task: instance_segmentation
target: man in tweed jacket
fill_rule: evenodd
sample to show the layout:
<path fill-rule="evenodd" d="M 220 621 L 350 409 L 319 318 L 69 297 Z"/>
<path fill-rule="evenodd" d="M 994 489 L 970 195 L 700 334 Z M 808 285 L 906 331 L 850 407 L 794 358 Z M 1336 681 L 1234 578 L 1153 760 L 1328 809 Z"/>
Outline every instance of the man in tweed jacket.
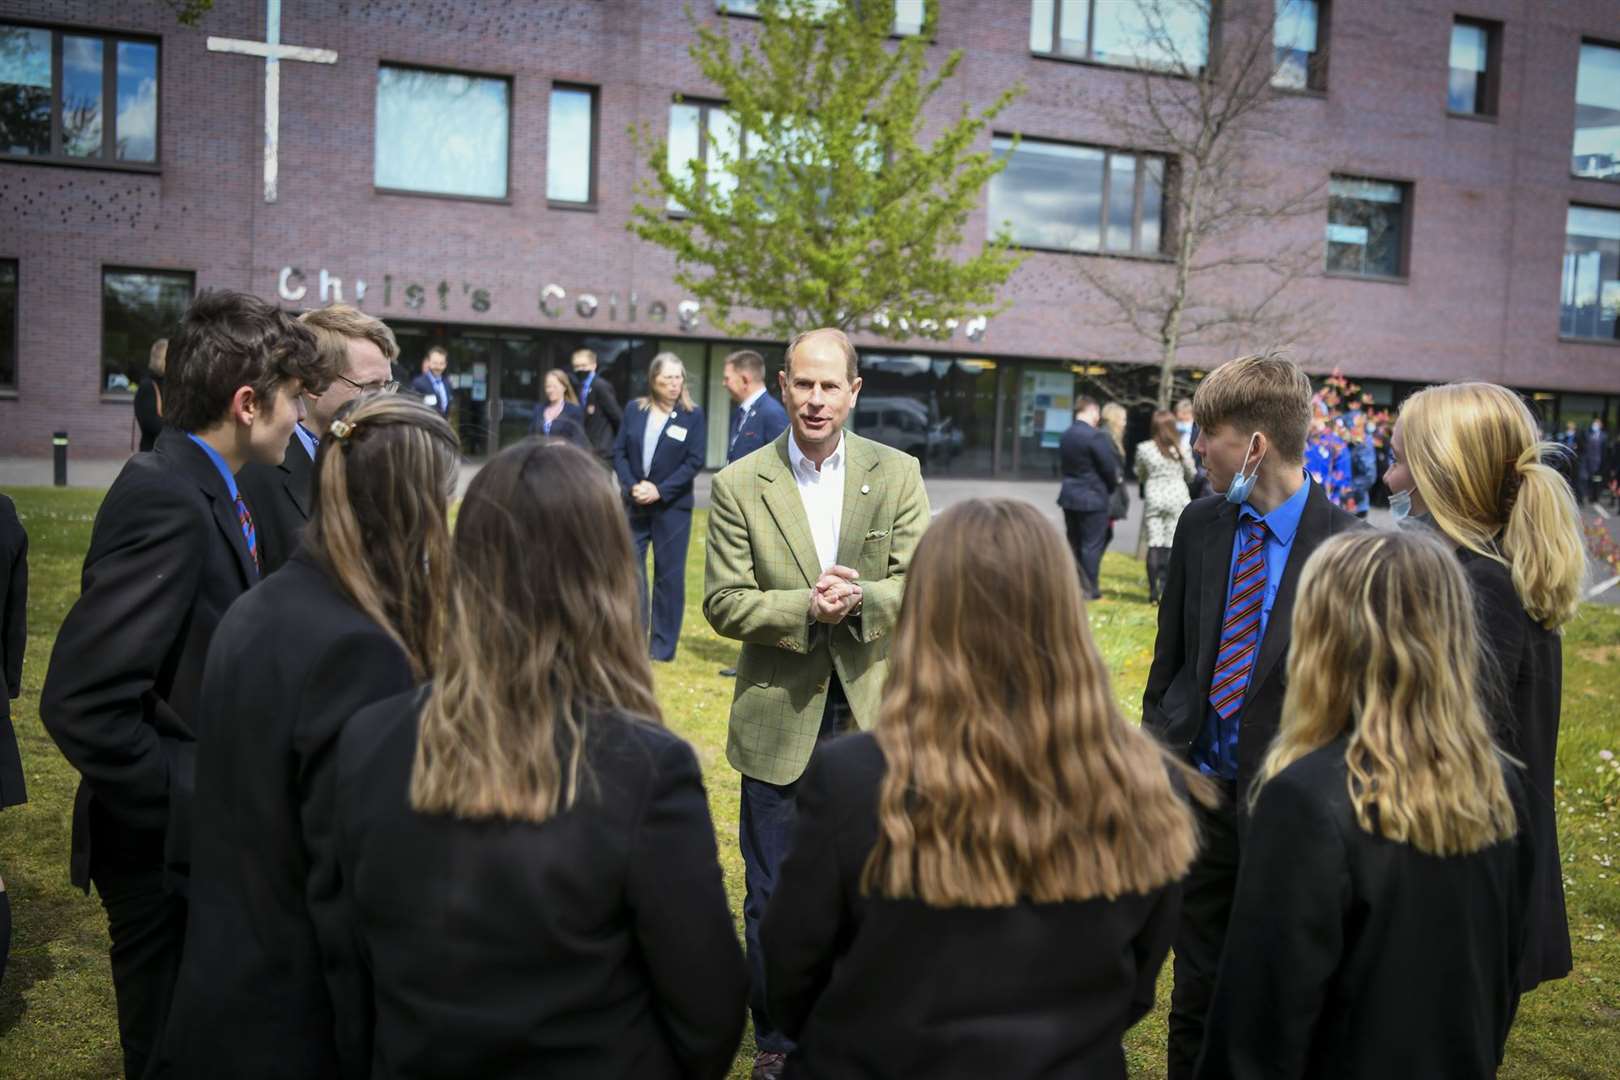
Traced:
<path fill-rule="evenodd" d="M 712 485 L 703 612 L 718 634 L 743 642 L 730 719 L 727 758 L 742 774 L 740 844 L 746 867 L 745 934 L 754 984 L 752 1005 L 758 1049 L 754 1077 L 775 1077 L 792 1045 L 771 1023 L 765 1006 L 758 926 L 793 830 L 795 788 L 818 742 L 854 725 L 869 729 L 876 721 L 887 663 L 889 637 L 899 611 L 907 566 L 930 514 L 916 459 L 842 429 L 861 387 L 856 352 L 844 334 L 834 328 L 803 333 L 789 347 L 780 382 L 792 425 L 787 433 L 721 471 Z"/>

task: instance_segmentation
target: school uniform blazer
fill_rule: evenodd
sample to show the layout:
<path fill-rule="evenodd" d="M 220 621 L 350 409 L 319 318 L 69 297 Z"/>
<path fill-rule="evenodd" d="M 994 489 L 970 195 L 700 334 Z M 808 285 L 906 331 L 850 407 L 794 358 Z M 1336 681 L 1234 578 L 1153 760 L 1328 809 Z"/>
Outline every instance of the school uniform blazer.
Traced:
<path fill-rule="evenodd" d="M 783 434 L 791 424 L 784 407 L 768 392 L 764 392 L 740 418 L 740 424 L 734 412 L 728 432 L 729 441 L 727 463 L 740 459 L 770 443 Z"/>
<path fill-rule="evenodd" d="M 42 692 L 40 710 L 44 726 L 82 777 L 75 803 L 70 866 L 72 883 L 88 890 L 93 814 L 97 817 L 96 835 L 113 840 L 107 858 L 128 866 L 150 869 L 168 863 L 171 886 L 183 892 L 188 850 L 195 727 L 204 663 L 211 638 L 226 609 L 258 579 L 227 485 L 205 452 L 180 430 L 164 428 L 152 453 L 138 453 L 123 466 L 97 513 L 82 574 L 82 592 L 59 629 Z"/>
<path fill-rule="evenodd" d="M 1143 698 L 1142 726 L 1158 734 L 1175 752 L 1188 759 L 1209 711 L 1208 697 L 1226 601 L 1239 508 L 1217 495 L 1195 500 L 1185 508 L 1176 526 L 1164 594 L 1160 603 L 1155 651 Z M 1245 792 L 1278 728 L 1284 694 L 1292 609 L 1300 573 L 1313 551 L 1331 536 L 1350 529 L 1368 527 L 1355 516 L 1331 504 L 1320 484 L 1309 480 L 1310 487 L 1239 716 L 1237 792 Z"/>
<path fill-rule="evenodd" d="M 1180 885 L 1171 883 L 1146 895 L 993 908 L 944 908 L 862 895 L 860 876 L 878 835 L 877 800 L 887 765 L 873 735 L 861 733 L 823 745 L 798 788 L 795 836 L 766 911 L 761 932 L 771 1016 L 797 1043 L 785 1076 L 821 1080 L 908 1077 L 1015 1080 L 1056 1077 L 1125 1078 L 1122 1037 L 1153 1005 L 1156 977 L 1170 947 L 1179 911 Z"/>
<path fill-rule="evenodd" d="M 545 427 L 544 410 L 547 404 L 543 402 L 537 403 L 530 425 L 530 434 L 548 434 L 554 437 L 569 437 L 567 425 L 575 425 L 583 432 L 584 414 L 579 405 L 564 400 L 562 409 L 552 424 L 552 431 L 547 433 Z M 563 430 L 559 431 L 559 425 L 565 425 Z"/>
<path fill-rule="evenodd" d="M 1523 828 L 1516 838 L 1468 855 L 1439 858 L 1362 830 L 1347 793 L 1346 736 L 1297 760 L 1264 786 L 1250 823 L 1197 1076 L 1200 1080 L 1308 1078 L 1312 1080 L 1475 1080 L 1496 1075 L 1518 1000 L 1517 972 L 1524 944 L 1534 853 Z M 1522 813 L 1524 790 L 1512 766 L 1503 767 L 1510 795 Z"/>
<path fill-rule="evenodd" d="M 27 802 L 26 787 L 16 738 L 10 717 L 10 701 L 20 695 L 23 663 L 27 640 L 26 617 L 28 573 L 27 568 L 28 538 L 10 498 L 0 493 L 0 808 Z"/>
<path fill-rule="evenodd" d="M 411 810 L 408 792 L 424 690 L 390 699 L 363 710 L 344 729 L 337 754 L 340 869 L 353 895 L 354 927 L 373 976 L 375 1018 L 374 1077 L 586 1080 L 625 1076 L 645 1080 L 719 1080 L 730 1068 L 742 1033 L 748 978 L 723 886 L 715 837 L 697 761 L 689 745 L 665 729 L 613 713 L 594 713 L 586 719 L 585 783 L 575 804 L 542 823 L 463 819 Z"/>
<path fill-rule="evenodd" d="M 729 724 L 727 758 L 742 774 L 776 785 L 792 783 L 803 773 L 820 729 L 831 677 L 838 677 L 859 728 L 875 725 L 886 672 L 890 635 L 896 623 L 910 558 L 931 516 L 917 458 L 844 431 L 844 490 L 837 563 L 856 570 L 863 593 L 861 612 L 833 626 L 815 622 L 809 616 L 810 591 L 821 575 L 821 563 L 789 459 L 788 434 L 718 473 L 712 486 L 706 557 L 704 615 L 719 635 L 742 642 Z"/>
<path fill-rule="evenodd" d="M 187 940 L 163 1053 L 179 1077 L 213 1078 L 227 1061 L 232 1077 L 366 1077 L 370 1068 L 370 990 L 355 950 L 336 859 L 333 813 L 336 744 L 342 728 L 363 706 L 408 690 L 414 679 L 401 646 L 349 599 L 314 556 L 301 550 L 282 569 L 231 607 L 214 636 L 203 682 L 197 732 L 197 771 Z"/>
<path fill-rule="evenodd" d="M 699 408 L 672 411 L 662 431 L 649 470 L 643 470 L 644 442 L 650 408 L 633 403 L 625 412 L 613 449 L 613 463 L 623 496 L 632 512 L 649 513 L 670 509 L 691 510 L 694 504 L 693 489 L 695 478 L 705 465 L 707 436 L 703 411 Z M 641 480 L 649 480 L 658 488 L 661 499 L 650 507 L 630 502 L 629 490 Z"/>
<path fill-rule="evenodd" d="M 590 446 L 599 457 L 611 463 L 617 436 L 623 424 L 624 412 L 611 383 L 604 372 L 598 369 L 588 394 L 582 394 L 582 406 L 584 410 L 584 432 Z M 576 390 L 583 390 L 583 380 L 579 380 Z"/>
<path fill-rule="evenodd" d="M 1076 421 L 1061 437 L 1059 448 L 1062 477 L 1058 503 L 1062 510 L 1078 512 L 1102 512 L 1109 508 L 1111 493 L 1119 486 L 1121 471 L 1120 455 L 1111 438 L 1104 432 L 1083 421 Z"/>
<path fill-rule="evenodd" d="M 249 462 L 236 476 L 237 484 L 253 515 L 263 574 L 268 575 L 286 563 L 298 546 L 303 530 L 313 511 L 314 463 L 295 431 L 290 439 L 281 463 L 274 466 Z"/>
<path fill-rule="evenodd" d="M 1485 681 L 1487 707 L 1499 745 L 1525 765 L 1522 775 L 1527 791 L 1527 830 L 1535 853 L 1536 869 L 1531 904 L 1531 927 L 1521 973 L 1520 990 L 1527 991 L 1544 981 L 1563 977 L 1573 969 L 1554 807 L 1555 760 L 1561 707 L 1562 663 L 1561 636 L 1533 621 L 1520 601 L 1509 568 L 1494 560 L 1459 547 L 1457 554 L 1473 586 L 1485 650 L 1481 672 Z"/>

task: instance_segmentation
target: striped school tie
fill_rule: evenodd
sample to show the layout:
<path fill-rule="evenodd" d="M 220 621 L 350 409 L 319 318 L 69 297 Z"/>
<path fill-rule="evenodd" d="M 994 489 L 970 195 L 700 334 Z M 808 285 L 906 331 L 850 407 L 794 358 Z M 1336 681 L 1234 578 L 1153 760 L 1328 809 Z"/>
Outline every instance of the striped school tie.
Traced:
<path fill-rule="evenodd" d="M 1261 612 L 1267 584 L 1265 550 L 1267 527 L 1263 521 L 1245 520 L 1243 524 L 1243 545 L 1235 567 L 1225 612 L 1209 698 L 1211 706 L 1223 721 L 1232 719 L 1241 709 L 1250 681 L 1261 637 Z"/>
<path fill-rule="evenodd" d="M 239 490 L 235 496 L 235 503 L 240 525 L 245 539 L 247 548 L 256 569 L 262 573 L 262 567 L 256 541 L 256 530 L 251 513 Z"/>

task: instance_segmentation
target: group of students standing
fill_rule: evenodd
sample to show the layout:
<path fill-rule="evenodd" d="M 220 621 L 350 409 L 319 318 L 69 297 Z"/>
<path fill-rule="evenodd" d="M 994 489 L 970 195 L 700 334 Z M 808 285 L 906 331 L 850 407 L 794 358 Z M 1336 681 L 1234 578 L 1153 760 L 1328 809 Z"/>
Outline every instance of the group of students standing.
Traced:
<path fill-rule="evenodd" d="M 741 773 L 747 963 L 731 920 L 697 756 L 663 725 L 654 691 L 636 546 L 660 541 L 623 508 L 681 502 L 660 486 L 701 436 L 678 369 L 659 367 L 636 434 L 615 439 L 615 485 L 596 456 L 564 438 L 534 438 L 497 454 L 470 483 L 450 528 L 459 446 L 442 414 L 390 388 L 391 333 L 351 308 L 291 316 L 242 293 L 202 293 L 169 346 L 163 434 L 125 466 L 97 514 L 80 595 L 57 638 L 40 707 L 45 726 L 84 778 L 75 810 L 73 873 L 106 907 L 127 1076 L 724 1077 L 751 1005 L 760 1042 L 755 1077 L 1125 1077 L 1122 1033 L 1151 1009 L 1158 970 L 1175 947 L 1169 1062 L 1172 1077 L 1487 1076 L 1498 1066 L 1520 992 L 1570 971 L 1551 797 L 1561 666 L 1557 629 L 1577 608 L 1583 558 L 1569 489 L 1545 464 L 1525 405 L 1501 387 L 1473 384 L 1424 390 L 1402 409 L 1391 489 L 1409 497 L 1412 527 L 1377 533 L 1330 504 L 1302 468 L 1311 386 L 1294 364 L 1268 354 L 1230 361 L 1199 385 L 1196 446 L 1216 493 L 1182 512 L 1171 542 L 1140 729 L 1118 709 L 1065 539 L 1030 505 L 975 498 L 930 519 L 915 462 L 841 429 L 860 387 L 854 350 L 837 330 L 797 338 L 782 376 L 788 430 L 737 458 L 714 482 L 703 610 L 715 629 L 742 642 L 727 755 Z M 268 537 L 240 482 L 253 469 L 291 490 L 282 466 L 306 457 L 308 519 L 278 570 L 265 571 Z M 733 445 L 760 401 L 744 388 Z"/>

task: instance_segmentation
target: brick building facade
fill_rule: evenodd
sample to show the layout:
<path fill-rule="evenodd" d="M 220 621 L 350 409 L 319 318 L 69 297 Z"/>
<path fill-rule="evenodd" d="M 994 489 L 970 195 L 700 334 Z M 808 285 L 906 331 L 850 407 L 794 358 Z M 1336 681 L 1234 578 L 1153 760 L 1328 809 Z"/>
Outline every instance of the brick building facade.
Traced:
<path fill-rule="evenodd" d="M 723 343 L 672 282 L 672 260 L 625 230 L 640 173 L 630 126 L 664 138 L 675 98 L 711 95 L 687 52 L 693 37 L 679 0 L 219 0 L 194 30 L 157 2 L 0 0 L 0 92 L 35 103 L 69 98 L 75 72 L 105 70 L 104 125 L 55 115 L 43 153 L 0 138 L 0 335 L 11 369 L 0 366 L 0 456 L 44 456 L 53 430 L 69 430 L 77 455 L 115 457 L 130 449 L 130 390 L 146 343 L 125 315 L 110 314 L 109 289 L 168 289 L 241 288 L 298 308 L 340 295 L 395 325 L 412 370 L 431 341 L 447 342 L 464 441 L 475 456 L 523 434 L 544 373 L 580 342 L 595 345 L 622 392 L 634 392 L 654 351 L 680 352 L 712 417 L 711 462 L 723 461 L 726 402 L 718 380 Z M 1388 402 L 1416 383 L 1464 378 L 1497 380 L 1534 394 L 1548 422 L 1620 412 L 1620 270 L 1620 151 L 1620 99 L 1606 65 L 1620 54 L 1620 0 L 1339 0 L 1310 4 L 1319 84 L 1282 100 L 1265 163 L 1297 177 L 1350 177 L 1335 192 L 1365 208 L 1400 198 L 1395 273 L 1318 274 L 1294 287 L 1322 316 L 1298 352 L 1314 371 L 1340 367 Z M 1104 328 L 1101 308 L 1074 268 L 1099 254 L 1034 250 L 1005 289 L 1008 310 L 941 343 L 864 340 L 866 388 L 855 425 L 954 472 L 1038 475 L 1052 470 L 1050 428 L 1088 370 L 1152 359 L 1146 345 Z M 1027 91 L 994 125 L 1033 144 L 1121 148 L 1096 104 L 1134 91 L 1140 76 L 1126 66 L 1036 54 L 1051 0 L 942 0 L 932 53 L 963 48 L 966 60 L 934 105 L 941 117 L 1021 81 Z M 389 68 L 470 74 L 504 84 L 508 136 L 504 192 L 490 198 L 440 197 L 383 190 L 381 159 L 415 149 L 379 148 L 379 80 Z M 585 88 L 592 103 L 590 192 L 585 202 L 548 199 L 551 112 L 558 88 Z M 283 43 L 336 53 L 334 62 L 280 61 L 276 201 L 265 201 L 266 60 L 249 52 L 209 49 L 210 37 L 264 43 L 274 9 Z M 1481 29 L 1481 116 L 1457 113 L 1458 17 Z M 1330 259 L 1373 259 L 1366 224 L 1327 222 Z M 141 113 L 140 56 L 154 55 L 156 102 Z M 699 13 L 747 34 L 749 21 L 692 1 Z M 970 241 L 991 231 L 988 204 L 968 224 Z M 1320 237 L 1323 220 L 1286 225 Z M 1133 272 L 1167 272 L 1148 257 Z M 1221 359 L 1191 352 L 1189 365 Z"/>

